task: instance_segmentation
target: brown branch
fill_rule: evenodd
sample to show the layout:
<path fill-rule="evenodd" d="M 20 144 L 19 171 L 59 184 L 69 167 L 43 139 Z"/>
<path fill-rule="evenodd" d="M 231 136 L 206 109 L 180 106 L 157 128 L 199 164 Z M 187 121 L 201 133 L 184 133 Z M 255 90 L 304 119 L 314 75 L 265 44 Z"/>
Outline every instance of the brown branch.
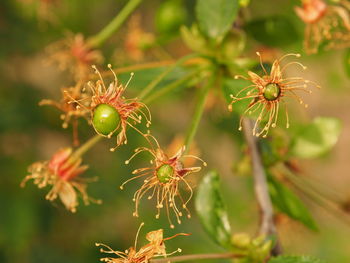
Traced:
<path fill-rule="evenodd" d="M 264 235 L 273 235 L 277 237 L 277 232 L 274 221 L 274 213 L 271 199 L 269 194 L 265 171 L 262 162 L 259 150 L 257 144 L 256 137 L 252 133 L 252 121 L 244 117 L 243 121 L 243 125 L 244 135 L 249 148 L 250 153 L 252 161 L 255 193 L 260 208 L 261 214 L 261 222 L 259 232 L 259 234 Z M 273 254 L 279 254 L 281 249 L 277 241 Z"/>
<path fill-rule="evenodd" d="M 232 253 L 215 253 L 213 254 L 199 254 L 185 255 L 172 257 L 166 258 L 156 259 L 152 259 L 151 258 L 150 263 L 158 263 L 177 262 L 194 260 L 217 259 L 234 258 L 240 258 L 245 256 L 243 255 Z"/>

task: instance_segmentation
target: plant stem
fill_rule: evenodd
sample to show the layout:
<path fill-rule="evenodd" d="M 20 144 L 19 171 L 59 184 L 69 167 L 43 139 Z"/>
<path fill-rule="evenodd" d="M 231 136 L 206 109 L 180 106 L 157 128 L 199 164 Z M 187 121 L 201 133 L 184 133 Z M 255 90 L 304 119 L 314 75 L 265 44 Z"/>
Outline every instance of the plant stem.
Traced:
<path fill-rule="evenodd" d="M 187 152 L 193 140 L 197 130 L 203 113 L 206 100 L 208 93 L 214 82 L 216 78 L 215 77 L 215 72 L 213 72 L 213 74 L 209 79 L 205 86 L 200 89 L 197 102 L 193 116 L 192 121 L 188 130 L 187 133 L 184 144 L 185 148 L 185 152 Z"/>
<path fill-rule="evenodd" d="M 97 34 L 89 39 L 89 44 L 93 47 L 97 47 L 101 45 L 118 30 L 123 23 L 136 8 L 142 1 L 143 0 L 128 0 L 127 4 L 124 7 L 114 18 L 112 21 Z"/>
<path fill-rule="evenodd" d="M 171 91 L 180 85 L 184 83 L 199 73 L 202 69 L 197 69 L 190 73 L 185 76 L 185 77 L 173 82 L 159 90 L 156 91 L 149 96 L 144 99 L 143 102 L 147 104 L 152 102 L 156 99 L 162 96 Z"/>
<path fill-rule="evenodd" d="M 250 119 L 244 118 L 243 121 L 243 125 L 244 135 L 249 148 L 252 161 L 255 193 L 261 212 L 261 221 L 259 233 L 260 234 L 268 236 L 271 235 L 277 236 L 276 228 L 274 222 L 274 213 L 271 199 L 269 194 L 265 171 L 262 162 L 259 150 L 257 145 L 256 138 L 252 133 L 252 124 Z M 275 254 L 280 254 L 280 248 L 277 241 L 276 249 Z"/>
<path fill-rule="evenodd" d="M 146 86 L 140 94 L 138 98 L 141 100 L 147 96 L 164 78 L 165 77 L 178 66 L 180 65 L 191 58 L 198 56 L 197 54 L 190 54 L 181 58 L 175 63 L 162 73 L 150 83 Z"/>
<path fill-rule="evenodd" d="M 70 162 L 73 162 L 79 158 L 84 154 L 93 146 L 103 138 L 103 137 L 97 134 L 91 138 L 82 145 L 77 149 L 74 151 L 70 158 Z"/>
<path fill-rule="evenodd" d="M 151 258 L 150 263 L 157 263 L 176 262 L 186 261 L 195 260 L 214 259 L 234 258 L 240 258 L 244 256 L 244 255 L 237 254 L 233 253 L 219 253 L 215 254 L 199 254 L 187 255 L 171 257 L 167 258 L 156 259 L 152 259 Z"/>

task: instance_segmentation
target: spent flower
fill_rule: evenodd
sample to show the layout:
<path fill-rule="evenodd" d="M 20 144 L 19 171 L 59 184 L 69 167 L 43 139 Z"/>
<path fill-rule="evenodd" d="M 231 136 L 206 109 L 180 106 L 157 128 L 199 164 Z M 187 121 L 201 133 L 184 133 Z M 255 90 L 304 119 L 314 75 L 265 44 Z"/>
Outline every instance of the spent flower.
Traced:
<path fill-rule="evenodd" d="M 316 53 L 319 47 L 322 43 L 326 44 L 325 48 L 328 49 L 350 47 L 350 2 L 346 0 L 341 1 L 337 4 L 328 5 L 327 3 L 322 0 L 302 0 L 302 7 L 294 7 L 297 14 L 303 21 L 306 24 L 304 40 L 304 48 L 307 53 Z"/>
<path fill-rule="evenodd" d="M 59 41 L 52 44 L 48 46 L 47 50 L 50 55 L 49 60 L 57 63 L 61 70 L 69 70 L 78 81 L 85 80 L 89 74 L 91 65 L 94 64 L 100 63 L 103 61 L 103 57 L 101 53 L 97 50 L 92 47 L 84 38 L 83 34 L 78 34 L 74 35 L 70 34 L 64 39 Z"/>
<path fill-rule="evenodd" d="M 239 126 L 239 130 L 242 130 L 242 122 L 245 115 L 250 115 L 256 112 L 259 112 L 253 128 L 253 135 L 259 137 L 259 136 L 266 137 L 269 131 L 270 127 L 275 128 L 277 123 L 279 114 L 280 104 L 284 104 L 286 117 L 286 128 L 289 128 L 289 118 L 285 100 L 285 98 L 293 98 L 306 107 L 308 107 L 296 92 L 300 91 L 309 93 L 313 93 L 309 89 L 309 85 L 320 87 L 312 81 L 299 77 L 285 77 L 285 70 L 292 65 L 297 65 L 306 70 L 305 66 L 298 62 L 290 62 L 281 67 L 281 63 L 284 58 L 291 56 L 300 57 L 300 54 L 287 54 L 273 62 L 270 73 L 269 75 L 263 65 L 260 53 L 257 52 L 264 75 L 260 76 L 251 71 L 248 71 L 248 77 L 238 75 L 234 77 L 237 79 L 242 78 L 251 82 L 253 84 L 244 88 L 234 95 L 231 94 L 232 101 L 228 110 L 233 111 L 233 104 L 242 100 L 250 100 L 248 107 L 244 112 L 241 117 Z M 266 119 L 266 123 L 260 131 L 258 126 Z"/>
<path fill-rule="evenodd" d="M 63 122 L 62 127 L 66 129 L 71 123 L 73 127 L 74 146 L 79 144 L 78 135 L 78 119 L 82 117 L 86 119 L 89 115 L 89 111 L 87 109 L 89 101 L 89 97 L 87 93 L 83 91 L 82 85 L 79 81 L 74 87 L 62 88 L 61 91 L 62 96 L 60 101 L 56 101 L 48 99 L 44 99 L 39 102 L 39 105 L 47 105 L 54 106 L 62 112 L 60 116 Z M 80 106 L 83 105 L 84 107 Z"/>
<path fill-rule="evenodd" d="M 108 246 L 97 242 L 95 246 L 104 247 L 99 250 L 103 253 L 113 254 L 119 257 L 118 258 L 110 257 L 101 258 L 100 260 L 104 262 L 113 263 L 147 263 L 152 258 L 161 256 L 165 257 L 181 251 L 180 247 L 174 252 L 167 254 L 166 249 L 164 241 L 169 240 L 177 236 L 182 235 L 189 235 L 184 233 L 180 233 L 173 236 L 167 238 L 163 238 L 163 229 L 161 229 L 149 232 L 146 236 L 148 243 L 140 248 L 139 250 L 136 249 L 138 236 L 141 228 L 144 224 L 142 223 L 139 228 L 138 232 L 137 232 L 134 246 L 123 252 L 114 250 Z"/>
<path fill-rule="evenodd" d="M 130 99 L 126 99 L 123 95 L 131 79 L 131 77 L 126 85 L 119 84 L 117 77 L 113 71 L 110 64 L 108 66 L 112 72 L 114 77 L 114 80 L 107 88 L 100 73 L 94 65 L 93 67 L 99 78 L 95 83 L 89 82 L 88 85 L 92 91 L 91 104 L 89 110 L 91 114 L 92 124 L 96 132 L 101 135 L 110 138 L 117 132 L 117 145 L 110 150 L 113 151 L 119 146 L 127 143 L 127 138 L 126 133 L 128 127 L 131 127 L 143 136 L 146 135 L 134 126 L 142 121 L 142 119 L 145 119 L 147 128 L 151 123 L 151 115 L 149 110 L 145 104 L 144 104 L 136 98 Z"/>
<path fill-rule="evenodd" d="M 80 175 L 87 170 L 88 166 L 86 165 L 81 165 L 82 159 L 74 155 L 72 148 L 63 148 L 56 152 L 49 161 L 36 162 L 29 166 L 28 170 L 29 174 L 25 177 L 21 183 L 21 186 L 24 187 L 27 181 L 32 179 L 34 183 L 39 188 L 43 188 L 50 185 L 52 188 L 46 196 L 46 200 L 53 201 L 59 197 L 66 209 L 72 212 L 76 212 L 76 209 L 79 203 L 77 198 L 80 194 L 86 206 L 91 202 L 100 203 L 102 201 L 93 199 L 88 196 L 86 188 L 87 188 L 87 183 L 93 181 L 85 178 L 81 178 Z"/>
<path fill-rule="evenodd" d="M 190 201 L 193 195 L 192 189 L 185 177 L 190 174 L 201 171 L 201 167 L 184 167 L 181 158 L 193 158 L 202 162 L 204 166 L 207 166 L 205 162 L 199 158 L 193 155 L 184 155 L 185 150 L 185 146 L 182 146 L 175 155 L 169 158 L 160 147 L 156 139 L 152 135 L 147 135 L 154 140 L 156 146 L 155 148 L 149 140 L 152 148 L 142 147 L 135 149 L 135 153 L 124 163 L 128 164 L 130 160 L 140 153 L 145 151 L 150 153 L 153 158 L 151 162 L 151 166 L 137 169 L 132 172 L 135 176 L 123 183 L 120 188 L 123 189 L 125 184 L 135 179 L 145 177 L 143 184 L 135 193 L 132 200 L 135 202 L 135 210 L 133 214 L 134 216 L 138 217 L 138 209 L 140 201 L 146 193 L 151 193 L 148 197 L 149 200 L 156 196 L 156 205 L 157 211 L 156 218 L 160 218 L 160 210 L 165 207 L 169 223 L 171 228 L 175 228 L 170 217 L 170 209 L 172 209 L 179 224 L 181 223 L 180 217 L 183 216 L 181 209 L 185 210 L 187 213 L 187 217 L 190 218 L 191 216 L 190 212 L 187 207 L 188 202 Z M 182 181 L 187 187 L 190 192 L 189 197 L 185 200 L 180 193 L 179 184 Z M 180 201 L 181 205 L 180 208 L 178 202 Z"/>

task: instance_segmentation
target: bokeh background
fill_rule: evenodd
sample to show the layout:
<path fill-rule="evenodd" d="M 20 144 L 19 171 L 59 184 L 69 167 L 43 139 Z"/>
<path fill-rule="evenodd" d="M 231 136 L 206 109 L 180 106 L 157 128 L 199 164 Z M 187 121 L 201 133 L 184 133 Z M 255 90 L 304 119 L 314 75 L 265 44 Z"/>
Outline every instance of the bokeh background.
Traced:
<path fill-rule="evenodd" d="M 130 183 L 123 192 L 119 190 L 119 185 L 129 177 L 134 167 L 145 165 L 145 158 L 139 157 L 129 166 L 123 165 L 131 152 L 143 140 L 136 134 L 130 134 L 129 144 L 112 153 L 108 151 L 113 142 L 105 140 L 93 148 L 83 159 L 90 167 L 85 176 L 99 176 L 99 181 L 88 186 L 91 196 L 103 199 L 103 205 L 79 206 L 77 214 L 68 213 L 59 202 L 51 203 L 43 199 L 47 189 L 40 190 L 30 182 L 23 190 L 19 185 L 26 173 L 28 165 L 37 160 L 46 160 L 59 148 L 72 145 L 71 129 L 62 130 L 58 111 L 50 107 L 39 107 L 38 102 L 44 98 L 59 99 L 61 86 L 71 84 L 72 79 L 54 65 L 48 65 L 45 50 L 47 45 L 63 37 L 67 31 L 80 32 L 87 36 L 95 34 L 109 22 L 127 1 L 117 0 L 2 0 L 0 4 L 0 169 L 0 262 L 22 263 L 97 262 L 101 256 L 94 242 L 102 242 L 118 250 L 124 250 L 133 244 L 137 228 L 142 221 L 146 223 L 139 240 L 141 246 L 146 232 L 164 227 L 166 237 L 178 232 L 193 233 L 188 237 L 179 237 L 166 243 L 170 252 L 181 246 L 184 254 L 214 252 L 224 252 L 205 233 L 195 213 L 191 220 L 186 220 L 174 230 L 169 229 L 164 213 L 160 220 L 154 220 L 155 210 L 153 202 L 142 200 L 140 218 L 132 218 L 132 193 L 139 187 L 139 182 Z M 303 56 L 302 61 L 309 69 L 305 76 L 318 82 L 323 88 L 306 99 L 310 106 L 307 110 L 295 110 L 291 117 L 291 121 L 306 122 L 316 116 L 330 116 L 339 118 L 342 123 L 342 131 L 338 142 L 330 154 L 316 160 L 303 161 L 301 165 L 305 174 L 341 195 L 345 200 L 349 198 L 350 172 L 349 154 L 350 136 L 349 80 L 344 67 L 345 50 L 324 52 L 311 56 Z M 235 175 L 235 166 L 242 155 L 242 146 L 238 134 L 222 100 L 215 100 L 208 107 L 196 138 L 196 144 L 202 158 L 219 171 L 224 182 L 222 190 L 229 209 L 229 215 L 234 231 L 255 234 L 258 216 L 250 177 Z M 312 232 L 299 223 L 283 218 L 279 227 L 283 247 L 288 254 L 310 254 L 337 263 L 350 262 L 350 225 L 306 199 L 307 204 L 319 225 L 319 232 Z M 152 130 L 162 144 L 166 145 L 185 132 L 193 110 L 194 89 L 184 89 L 158 100 L 150 106 L 153 116 Z M 117 67 L 148 61 L 168 60 L 190 52 L 176 33 L 163 42 L 161 47 L 145 53 L 142 58 L 130 58 L 125 50 L 125 38 L 130 32 L 127 24 L 101 48 L 107 62 Z M 289 52 L 302 52 L 303 25 L 293 12 L 293 6 L 299 1 L 253 0 L 249 8 L 244 11 L 249 20 L 277 15 L 285 17 L 295 30 L 293 43 L 285 42 L 283 33 L 279 38 L 268 39 L 272 44 L 282 42 L 282 50 Z M 140 15 L 142 29 L 158 38 L 164 38 L 155 18 L 162 1 L 145 0 L 135 12 Z M 129 88 L 129 94 L 135 95 L 164 69 L 159 69 L 137 72 Z M 187 13 L 185 23 L 189 25 L 194 21 L 194 0 L 181 2 Z M 93 134 L 93 130 L 81 120 L 80 138 L 83 142 Z M 183 72 L 179 69 L 169 76 L 163 84 L 177 79 Z M 206 170 L 191 177 L 191 184 L 196 186 Z M 247 38 L 257 46 L 259 39 Z"/>

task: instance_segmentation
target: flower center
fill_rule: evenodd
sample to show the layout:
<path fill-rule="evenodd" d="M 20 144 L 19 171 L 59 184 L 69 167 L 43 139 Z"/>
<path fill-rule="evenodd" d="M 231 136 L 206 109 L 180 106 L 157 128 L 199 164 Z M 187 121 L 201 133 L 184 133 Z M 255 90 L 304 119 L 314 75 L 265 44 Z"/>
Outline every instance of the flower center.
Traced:
<path fill-rule="evenodd" d="M 278 99 L 279 95 L 280 97 L 281 89 L 278 84 L 273 83 L 269 83 L 271 84 L 266 85 L 263 90 L 263 95 L 266 100 L 271 101 Z"/>
<path fill-rule="evenodd" d="M 110 135 L 118 128 L 120 121 L 120 116 L 118 112 L 115 108 L 110 105 L 106 104 L 99 104 L 95 109 L 93 114 L 93 118 L 92 122 L 94 127 L 97 132 L 105 136 Z"/>
<path fill-rule="evenodd" d="M 174 173 L 174 168 L 168 164 L 164 164 L 158 168 L 156 172 L 157 177 L 160 182 L 162 183 L 166 183 L 170 180 Z"/>

